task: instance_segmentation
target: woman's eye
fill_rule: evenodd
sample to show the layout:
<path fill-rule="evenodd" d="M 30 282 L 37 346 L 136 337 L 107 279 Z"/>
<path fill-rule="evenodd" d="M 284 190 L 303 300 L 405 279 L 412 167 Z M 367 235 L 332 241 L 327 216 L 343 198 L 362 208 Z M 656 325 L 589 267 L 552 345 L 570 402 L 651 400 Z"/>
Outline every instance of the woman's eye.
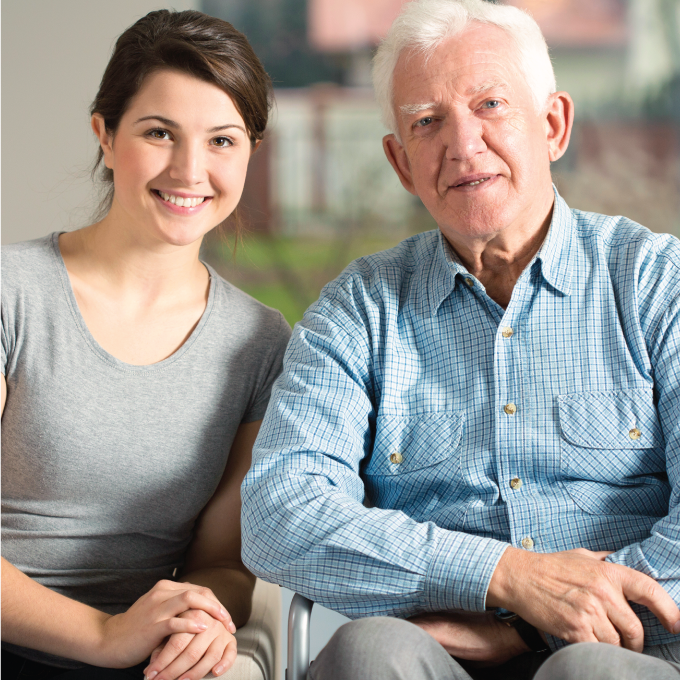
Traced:
<path fill-rule="evenodd" d="M 149 136 L 155 139 L 162 140 L 170 139 L 168 131 L 161 129 L 155 129 L 148 132 Z"/>
<path fill-rule="evenodd" d="M 212 144 L 218 147 L 230 147 L 233 143 L 231 139 L 227 137 L 217 137 L 212 140 Z"/>

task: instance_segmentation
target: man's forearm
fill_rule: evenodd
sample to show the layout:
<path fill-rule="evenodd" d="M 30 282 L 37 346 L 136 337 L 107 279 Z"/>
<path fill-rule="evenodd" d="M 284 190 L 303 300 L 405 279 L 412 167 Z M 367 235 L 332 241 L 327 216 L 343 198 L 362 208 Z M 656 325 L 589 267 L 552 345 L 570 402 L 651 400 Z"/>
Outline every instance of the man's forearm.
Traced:
<path fill-rule="evenodd" d="M 252 607 L 252 596 L 256 578 L 243 567 L 239 568 L 225 567 L 208 567 L 194 570 L 186 573 L 182 573 L 179 580 L 185 582 L 210 588 L 214 594 L 230 614 L 237 628 L 241 627 L 246 624 L 250 616 Z"/>

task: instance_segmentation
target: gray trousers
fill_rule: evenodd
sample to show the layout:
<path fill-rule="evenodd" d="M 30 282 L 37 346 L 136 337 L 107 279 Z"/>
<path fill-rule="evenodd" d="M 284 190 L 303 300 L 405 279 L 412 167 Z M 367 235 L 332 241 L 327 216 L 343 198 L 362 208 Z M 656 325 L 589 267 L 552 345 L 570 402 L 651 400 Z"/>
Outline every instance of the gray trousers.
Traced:
<path fill-rule="evenodd" d="M 308 680 L 532 680 L 653 680 L 680 680 L 680 643 L 646 648 L 643 655 L 607 644 L 585 643 L 569 646 L 550 656 L 543 656 L 533 653 L 525 654 L 501 666 L 479 669 L 451 657 L 442 646 L 421 629 L 410 622 L 386 617 L 375 617 L 350 622 L 339 629 L 309 668 Z"/>

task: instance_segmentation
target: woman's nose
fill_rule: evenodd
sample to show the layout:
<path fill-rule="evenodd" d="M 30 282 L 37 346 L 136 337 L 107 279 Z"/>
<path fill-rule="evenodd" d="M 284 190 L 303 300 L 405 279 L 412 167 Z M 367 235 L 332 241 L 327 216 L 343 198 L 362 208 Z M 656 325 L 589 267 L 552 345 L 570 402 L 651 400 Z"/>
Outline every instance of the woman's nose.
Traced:
<path fill-rule="evenodd" d="M 188 187 L 195 185 L 203 181 L 205 171 L 202 165 L 202 151 L 199 146 L 189 143 L 185 143 L 176 145 L 173 153 L 170 171 L 170 176 L 175 180 Z"/>

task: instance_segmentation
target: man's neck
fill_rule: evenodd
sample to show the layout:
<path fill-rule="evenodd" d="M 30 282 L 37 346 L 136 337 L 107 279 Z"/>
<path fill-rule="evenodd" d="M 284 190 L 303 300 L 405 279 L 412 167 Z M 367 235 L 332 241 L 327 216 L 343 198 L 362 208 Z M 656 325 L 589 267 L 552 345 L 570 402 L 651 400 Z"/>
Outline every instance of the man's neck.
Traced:
<path fill-rule="evenodd" d="M 515 285 L 521 274 L 537 253 L 547 236 L 552 218 L 552 208 L 538 228 L 524 230 L 520 229 L 511 234 L 506 230 L 488 237 L 471 240 L 458 239 L 444 233 L 448 242 L 466 269 L 485 286 L 487 294 L 503 308 L 507 308 Z"/>

